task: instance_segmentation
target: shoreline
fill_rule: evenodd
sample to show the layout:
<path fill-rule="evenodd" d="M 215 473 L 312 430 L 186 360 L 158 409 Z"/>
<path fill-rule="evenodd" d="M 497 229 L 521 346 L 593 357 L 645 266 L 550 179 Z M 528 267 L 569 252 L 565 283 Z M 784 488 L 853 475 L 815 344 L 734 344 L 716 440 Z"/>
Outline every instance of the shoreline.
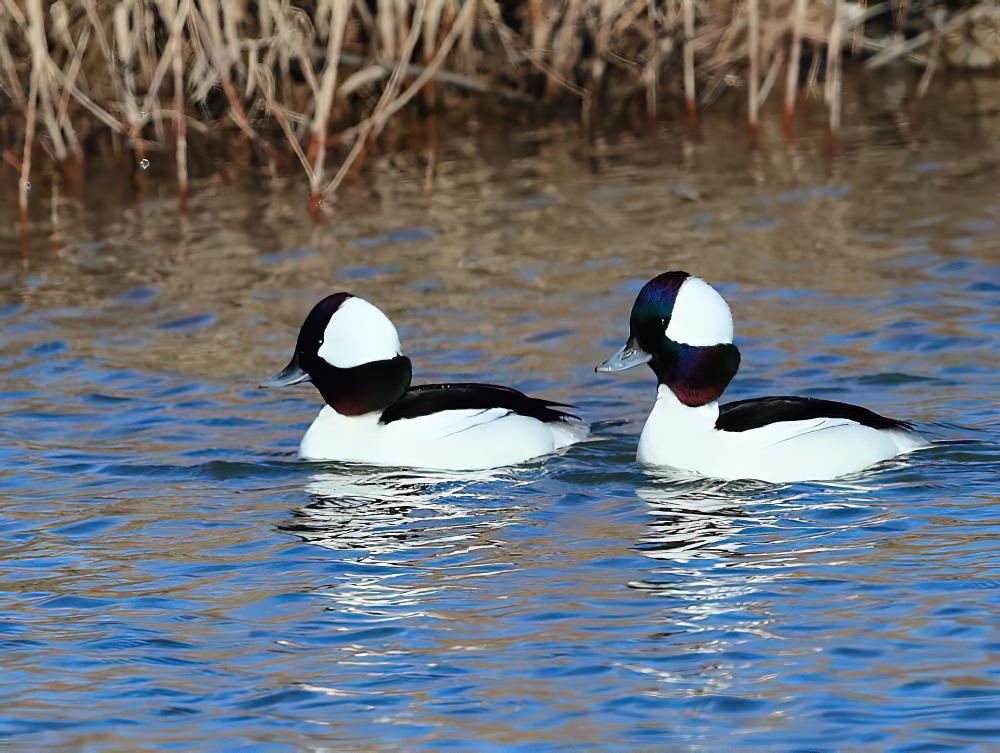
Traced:
<path fill-rule="evenodd" d="M 108 0 L 100 13 L 54 6 L 45 13 L 40 0 L 12 4 L 0 30 L 4 109 L 0 147 L 8 176 L 16 170 L 21 223 L 27 223 L 33 179 L 84 181 L 83 162 L 119 161 L 134 184 L 161 154 L 172 166 L 179 206 L 184 209 L 198 165 L 224 152 L 234 164 L 249 164 L 274 177 L 297 174 L 308 187 L 307 209 L 314 222 L 321 220 L 343 182 L 362 170 L 371 154 L 390 152 L 419 134 L 431 148 L 452 123 L 545 123 L 557 121 L 576 124 L 584 142 L 598 139 L 609 122 L 639 131 L 666 118 L 687 121 L 694 132 L 705 110 L 723 108 L 744 120 L 751 140 L 777 99 L 786 138 L 794 138 L 796 108 L 822 100 L 833 140 L 844 124 L 844 69 L 851 80 L 889 75 L 903 81 L 913 102 L 924 97 L 934 78 L 952 70 L 989 69 L 1000 61 L 1000 8 L 985 1 L 957 9 L 917 7 L 904 16 L 890 14 L 887 3 L 865 8 L 839 0 L 834 7 L 752 0 L 744 5 L 684 0 L 667 16 L 645 2 L 623 3 L 610 10 L 595 0 L 573 0 L 556 12 L 541 0 L 526 3 L 420 2 L 372 12 L 363 4 L 323 2 L 314 9 L 263 1 L 254 14 L 243 0 L 195 6 L 188 0 L 164 0 L 148 6 L 128 0 Z"/>

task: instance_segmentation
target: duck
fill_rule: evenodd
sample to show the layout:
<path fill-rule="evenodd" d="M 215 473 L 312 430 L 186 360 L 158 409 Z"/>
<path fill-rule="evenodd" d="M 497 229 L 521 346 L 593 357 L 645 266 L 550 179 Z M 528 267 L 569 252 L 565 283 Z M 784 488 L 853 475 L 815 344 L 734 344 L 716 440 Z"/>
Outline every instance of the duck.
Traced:
<path fill-rule="evenodd" d="M 402 353 L 399 335 L 391 320 L 376 305 L 345 291 L 325 296 L 311 310 L 300 329 L 292 358 L 284 369 L 259 384 L 263 388 L 285 387 L 311 381 L 326 403 L 301 439 L 298 454 L 301 459 L 450 471 L 480 470 L 515 465 L 556 452 L 586 437 L 590 428 L 576 416 L 561 409 L 573 406 L 529 396 L 515 389 L 491 384 L 459 383 L 413 385 L 411 360 Z"/>
<path fill-rule="evenodd" d="M 927 442 L 906 422 L 885 417 L 861 406 L 810 397 L 776 396 L 741 400 L 720 405 L 719 400 L 740 367 L 741 353 L 733 343 L 734 329 L 732 313 L 724 298 L 707 282 L 684 271 L 668 271 L 653 278 L 642 287 L 631 309 L 628 340 L 620 350 L 596 367 L 596 372 L 618 372 L 648 363 L 658 380 L 655 402 L 640 435 L 636 457 L 640 464 L 668 468 L 685 474 L 726 480 L 749 479 L 770 482 L 828 481 L 866 469 L 885 460 L 927 446 Z"/>

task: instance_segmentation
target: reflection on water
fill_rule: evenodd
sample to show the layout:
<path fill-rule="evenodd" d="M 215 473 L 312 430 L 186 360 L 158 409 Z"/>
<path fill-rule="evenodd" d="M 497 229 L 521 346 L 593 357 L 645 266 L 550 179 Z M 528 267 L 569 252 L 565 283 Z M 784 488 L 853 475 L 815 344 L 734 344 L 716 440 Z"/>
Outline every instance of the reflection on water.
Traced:
<path fill-rule="evenodd" d="M 920 110 L 899 107 L 870 78 L 847 109 L 855 113 L 834 155 L 805 119 L 790 144 L 765 121 L 755 148 L 747 150 L 742 123 L 706 118 L 700 138 L 668 127 L 651 134 L 617 134 L 586 149 L 560 129 L 445 139 L 428 194 L 420 154 L 383 160 L 339 200 L 336 223 L 310 227 L 290 186 L 202 184 L 179 219 L 172 198 L 133 200 L 119 185 L 62 191 L 58 249 L 52 250 L 49 206 L 31 228 L 27 254 L 1 225 L 0 338 L 0 734 L 24 748 L 132 749 L 137 745 L 238 749 L 716 748 L 803 749 L 980 749 L 998 737 L 997 401 L 1000 98 L 983 79 L 958 82 Z M 590 369 L 620 339 L 637 286 L 666 268 L 686 268 L 715 282 L 732 303 L 743 364 L 726 397 L 795 393 L 852 401 L 915 422 L 936 446 L 834 484 L 725 483 L 647 473 L 633 463 L 637 436 L 654 397 L 648 374 L 608 381 Z M 297 462 L 294 449 L 318 406 L 309 387 L 279 395 L 256 390 L 257 377 L 283 362 L 308 303 L 344 287 L 379 304 L 396 320 L 419 382 L 463 379 L 497 381 L 574 404 L 594 425 L 595 440 L 520 469 L 472 474 L 438 474 Z"/>
<path fill-rule="evenodd" d="M 518 483 L 514 471 L 489 471 L 465 473 L 396 470 L 386 471 L 372 470 L 368 472 L 347 471 L 315 475 L 305 489 L 312 502 L 293 511 L 295 522 L 281 527 L 309 542 L 335 550 L 356 548 L 378 556 L 412 549 L 451 549 L 460 542 L 472 543 L 482 526 L 469 520 L 470 510 L 478 502 L 487 502 L 495 496 L 495 485 L 512 485 Z M 513 522 L 517 511 L 508 509 L 502 512 Z M 477 509 L 479 516 L 487 511 Z"/>
<path fill-rule="evenodd" d="M 648 504 L 651 518 L 638 550 L 657 561 L 644 578 L 629 585 L 662 600 L 663 643 L 684 652 L 684 661 L 652 661 L 627 667 L 675 688 L 658 694 L 673 697 L 679 684 L 699 695 L 714 695 L 731 712 L 742 713 L 770 708 L 802 713 L 801 689 L 814 681 L 851 684 L 854 709 L 832 689 L 814 711 L 842 741 L 851 738 L 836 726 L 847 719 L 866 725 L 932 717 L 935 697 L 950 705 L 958 697 L 977 699 L 966 720 L 996 711 L 995 683 L 983 676 L 993 649 L 964 642 L 997 635 L 984 614 L 975 617 L 960 594 L 952 606 L 947 588 L 909 580 L 915 570 L 945 580 L 951 553 L 919 547 L 933 562 L 920 564 L 909 555 L 900 560 L 897 550 L 915 537 L 931 537 L 935 548 L 945 535 L 913 519 L 919 516 L 901 500 L 928 506 L 921 514 L 935 518 L 936 484 L 926 485 L 926 472 L 912 462 L 894 461 L 879 470 L 837 483 L 777 487 L 753 482 L 722 482 L 658 479 L 637 491 Z M 913 655 L 962 634 L 958 656 L 919 668 L 906 664 Z M 971 553 L 984 551 L 970 528 L 947 548 Z M 870 674 L 874 665 L 909 678 L 902 687 Z M 934 626 L 934 618 L 953 614 L 967 617 L 951 627 Z M 756 691 L 745 685 L 748 672 L 764 682 Z M 966 582 L 957 589 L 994 588 L 996 580 L 976 585 Z M 798 624 L 788 621 L 789 609 L 810 619 Z M 972 448 L 970 443 L 953 443 L 954 452 Z M 994 451 L 979 460 L 992 464 Z M 853 685 L 863 677 L 875 685 Z"/>
<path fill-rule="evenodd" d="M 477 550 L 500 546 L 493 531 L 519 522 L 518 508 L 493 509 L 489 506 L 496 496 L 496 488 L 517 486 L 517 470 L 462 472 L 391 470 L 356 471 L 349 467 L 313 476 L 305 489 L 312 501 L 292 511 L 294 520 L 279 527 L 305 541 L 336 552 L 356 552 L 334 588 L 323 588 L 323 596 L 334 600 L 339 608 L 390 619 L 388 608 L 415 607 L 429 596 L 447 589 L 445 580 L 435 587 L 414 588 L 409 580 L 402 577 L 407 571 L 441 566 L 451 579 L 485 574 L 471 560 Z"/>

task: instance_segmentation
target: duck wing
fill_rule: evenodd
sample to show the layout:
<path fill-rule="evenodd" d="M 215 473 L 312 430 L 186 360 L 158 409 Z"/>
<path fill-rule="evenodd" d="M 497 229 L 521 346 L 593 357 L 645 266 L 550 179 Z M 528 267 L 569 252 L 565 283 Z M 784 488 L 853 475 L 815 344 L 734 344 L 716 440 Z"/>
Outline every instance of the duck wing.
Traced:
<path fill-rule="evenodd" d="M 412 419 L 445 411 L 460 410 L 483 410 L 500 409 L 546 422 L 551 422 L 576 418 L 576 416 L 557 409 L 561 407 L 573 407 L 566 404 L 530 397 L 515 389 L 497 385 L 473 383 L 450 383 L 413 386 L 402 396 L 383 411 L 380 420 L 383 425 L 401 419 Z"/>
<path fill-rule="evenodd" d="M 910 423 L 885 417 L 866 408 L 841 402 L 807 397 L 776 396 L 736 401 L 720 406 L 715 428 L 720 431 L 739 432 L 761 428 L 775 423 L 819 419 L 842 419 L 852 421 L 875 429 L 912 431 L 913 427 Z"/>

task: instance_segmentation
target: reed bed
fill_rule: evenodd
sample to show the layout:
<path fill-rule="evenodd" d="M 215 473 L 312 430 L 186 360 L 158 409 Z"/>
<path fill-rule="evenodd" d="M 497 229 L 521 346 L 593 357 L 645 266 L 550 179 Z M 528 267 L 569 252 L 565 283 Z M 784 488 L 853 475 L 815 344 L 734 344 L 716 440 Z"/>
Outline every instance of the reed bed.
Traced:
<path fill-rule="evenodd" d="M 922 3 L 917 0 L 860 1 L 767 0 L 233 0 L 0 0 L 0 148 L 5 162 L 17 172 L 22 219 L 26 219 L 35 155 L 67 170 L 103 143 L 132 152 L 137 170 L 146 168 L 150 151 L 172 153 L 182 206 L 188 194 L 188 141 L 236 137 L 249 145 L 253 158 L 274 171 L 293 154 L 309 186 L 309 209 L 314 218 L 376 145 L 389 122 L 406 107 L 425 115 L 453 108 L 551 107 L 578 113 L 586 124 L 615 103 L 638 101 L 650 116 L 672 96 L 685 103 L 690 119 L 726 92 L 745 91 L 748 126 L 755 128 L 762 105 L 783 77 L 785 123 L 790 126 L 801 89 L 823 91 L 834 132 L 840 127 L 841 70 L 846 58 L 874 69 L 899 60 L 924 68 L 919 90 L 924 92 L 939 65 L 986 69 L 1000 61 L 1000 10 L 996 2 Z"/>

